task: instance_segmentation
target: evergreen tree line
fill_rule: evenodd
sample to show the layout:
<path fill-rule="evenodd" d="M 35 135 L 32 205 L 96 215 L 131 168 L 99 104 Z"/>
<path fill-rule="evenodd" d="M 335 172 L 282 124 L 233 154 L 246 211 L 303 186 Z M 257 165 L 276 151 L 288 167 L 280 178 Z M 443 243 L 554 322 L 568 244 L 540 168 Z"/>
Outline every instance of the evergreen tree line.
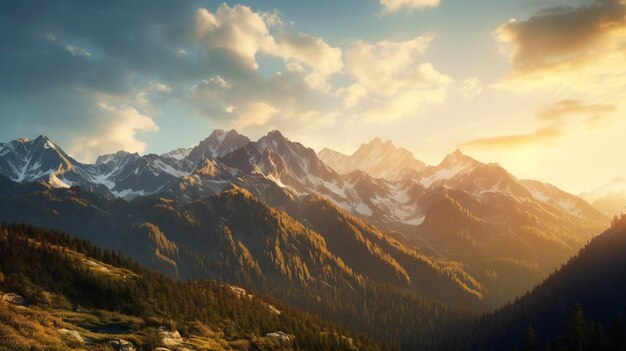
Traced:
<path fill-rule="evenodd" d="M 595 322 L 592 318 L 586 319 L 581 304 L 575 304 L 572 308 L 570 314 L 570 318 L 563 322 L 567 329 L 567 334 L 554 337 L 549 337 L 539 346 L 537 336 L 533 327 L 530 323 L 524 333 L 520 347 L 513 348 L 512 350 L 519 351 L 549 351 L 553 350 L 572 351 L 617 351 L 626 350 L 626 325 L 624 322 L 623 314 L 616 315 L 613 319 L 609 328 L 605 328 L 604 324 L 600 322 Z"/>
<path fill-rule="evenodd" d="M 578 351 L 605 350 L 626 350 L 626 324 L 624 320 L 626 308 L 626 221 L 626 214 L 614 218 L 611 228 L 592 240 L 576 255 L 539 285 L 523 296 L 493 312 L 461 321 L 455 326 L 456 332 L 450 333 L 441 346 L 440 350 L 574 350 Z"/>

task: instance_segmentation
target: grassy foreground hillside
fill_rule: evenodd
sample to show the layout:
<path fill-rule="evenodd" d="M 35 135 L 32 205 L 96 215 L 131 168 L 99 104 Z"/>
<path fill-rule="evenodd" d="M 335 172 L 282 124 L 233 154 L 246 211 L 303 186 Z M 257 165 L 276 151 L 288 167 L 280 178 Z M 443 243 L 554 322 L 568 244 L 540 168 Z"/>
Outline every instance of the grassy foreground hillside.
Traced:
<path fill-rule="evenodd" d="M 365 337 L 352 337 L 331 323 L 319 319 L 309 314 L 254 295 L 242 289 L 216 282 L 202 281 L 178 281 L 144 268 L 119 254 L 98 248 L 85 241 L 59 232 L 22 225 L 3 225 L 0 229 L 0 291 L 2 298 L 0 305 L 0 350 L 67 350 L 82 349 L 105 350 L 277 350 L 296 349 L 375 350 L 381 347 Z"/>

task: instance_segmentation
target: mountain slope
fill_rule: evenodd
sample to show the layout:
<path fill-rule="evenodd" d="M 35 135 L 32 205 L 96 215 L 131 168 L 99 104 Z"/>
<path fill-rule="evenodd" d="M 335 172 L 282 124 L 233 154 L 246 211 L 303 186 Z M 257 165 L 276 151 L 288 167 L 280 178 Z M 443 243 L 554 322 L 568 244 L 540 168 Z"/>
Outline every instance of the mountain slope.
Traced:
<path fill-rule="evenodd" d="M 185 160 L 178 160 L 168 157 L 164 157 L 153 154 L 141 156 L 136 153 L 130 153 L 123 151 L 116 152 L 118 153 L 99 156 L 95 163 L 96 169 L 96 173 L 92 181 L 103 184 L 109 188 L 113 195 L 127 199 L 131 199 L 137 196 L 149 195 L 160 191 L 179 178 L 188 175 L 193 168 L 193 165 Z"/>
<path fill-rule="evenodd" d="M 0 227 L 0 291 L 11 293 L 12 299 L 0 302 L 1 334 L 0 349 L 23 350 L 38 348 L 67 350 L 111 346 L 122 343 L 151 350 L 161 346 L 174 350 L 217 349 L 248 349 L 281 350 L 286 348 L 305 349 L 326 348 L 348 350 L 368 349 L 372 350 L 381 348 L 366 337 L 353 338 L 332 324 L 277 302 L 255 296 L 240 288 L 216 282 L 197 281 L 179 282 L 146 269 L 116 253 L 98 248 L 86 242 L 61 233 L 22 225 Z M 284 331 L 286 336 L 282 337 L 279 331 Z"/>
<path fill-rule="evenodd" d="M 530 324 L 535 331 L 538 345 L 549 345 L 552 349 L 609 350 L 620 350 L 626 347 L 626 329 L 623 324 L 626 302 L 623 298 L 626 294 L 626 258 L 623 254 L 626 250 L 626 215 L 614 221 L 611 228 L 595 238 L 561 268 L 533 290 L 513 303 L 492 314 L 486 315 L 475 325 L 469 328 L 469 335 L 460 334 L 457 345 L 451 345 L 450 349 L 507 349 L 522 343 L 524 333 Z M 578 332 L 578 340 L 575 346 L 571 343 Z M 571 323 L 580 323 L 578 330 L 573 329 L 576 325 Z M 601 327 L 604 331 L 604 336 L 598 331 Z"/>
<path fill-rule="evenodd" d="M 315 195 L 310 195 L 298 199 L 287 212 L 298 218 L 323 236 L 330 250 L 338 256 L 357 273 L 371 277 L 377 281 L 398 284 L 407 284 L 420 294 L 443 300 L 458 306 L 470 306 L 476 303 L 475 297 L 484 298 L 483 287 L 460 267 L 453 262 L 433 259 L 423 255 L 384 234 L 374 227 L 366 224 L 363 220 L 346 213 L 325 199 Z M 441 279 L 446 276 L 450 279 Z"/>
<path fill-rule="evenodd" d="M 432 333 L 440 332 L 443 325 L 464 315 L 415 292 L 425 293 L 433 299 L 468 306 L 480 307 L 482 303 L 477 293 L 483 293 L 460 268 L 443 261 L 431 261 L 387 239 L 381 234 L 344 215 L 333 206 L 330 213 L 336 213 L 338 223 L 347 220 L 347 225 L 319 233 L 287 213 L 271 208 L 245 190 L 233 185 L 211 197 L 181 205 L 174 200 L 155 196 L 138 198 L 129 203 L 123 200 L 108 200 L 79 188 L 59 189 L 38 183 L 15 183 L 5 179 L 0 185 L 0 221 L 26 221 L 42 226 L 69 230 L 113 250 L 122 250 L 141 263 L 183 279 L 217 279 L 233 284 L 248 287 L 329 318 L 354 331 L 365 332 L 387 341 L 408 345 L 432 340 Z M 325 241 L 334 235 L 344 237 L 361 252 L 367 253 L 362 262 L 377 263 L 378 269 L 388 272 L 406 271 L 411 281 L 403 280 L 401 273 L 391 280 L 382 275 L 356 273 L 351 264 L 363 271 L 362 263 L 343 260 L 344 253 Z M 433 320 L 432 324 L 422 324 L 424 319 Z M 384 326 L 379 325 L 381 320 L 387 320 Z"/>
<path fill-rule="evenodd" d="M 404 180 L 395 182 L 377 180 L 366 175 L 353 173 L 344 177 L 344 184 L 358 190 L 347 194 L 356 194 L 361 203 L 356 212 L 366 220 L 407 244 L 415 246 L 426 255 L 461 262 L 469 273 L 483 284 L 497 306 L 524 292 L 571 256 L 608 222 L 607 218 L 584 201 L 553 186 L 539 182 L 519 180 L 497 164 L 486 164 L 479 162 L 457 150 L 445 158 L 439 165 L 426 167 L 423 171 L 406 172 Z"/>
<path fill-rule="evenodd" d="M 621 214 L 626 209 L 626 179 L 617 177 L 604 185 L 592 191 L 580 194 L 580 197 L 586 200 L 590 203 L 597 209 L 606 215 L 610 217 Z"/>

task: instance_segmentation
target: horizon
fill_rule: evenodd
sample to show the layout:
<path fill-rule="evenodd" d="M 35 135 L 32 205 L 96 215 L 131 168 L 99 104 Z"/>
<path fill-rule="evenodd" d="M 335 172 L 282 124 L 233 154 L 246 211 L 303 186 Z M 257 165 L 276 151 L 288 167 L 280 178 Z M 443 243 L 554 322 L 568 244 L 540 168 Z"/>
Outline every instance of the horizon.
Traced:
<path fill-rule="evenodd" d="M 485 164 L 494 163 L 503 167 L 517 178 L 521 180 L 536 180 L 556 186 L 560 189 L 577 196 L 601 188 L 613 181 L 625 178 L 618 174 L 612 178 L 606 180 L 602 183 L 590 188 L 574 191 L 561 186 L 560 184 L 553 183 L 537 178 L 529 178 L 521 177 L 514 173 L 498 162 L 485 161 L 478 158 L 459 147 L 444 154 L 435 162 L 427 162 L 420 158 L 412 151 L 400 145 L 396 144 L 393 140 L 375 137 L 367 141 L 361 142 L 354 150 L 347 152 L 337 150 L 327 147 L 322 147 L 318 149 L 309 146 L 291 138 L 278 129 L 268 130 L 268 131 L 257 138 L 249 138 L 254 142 L 264 136 L 276 131 L 280 132 L 283 136 L 291 141 L 300 143 L 314 150 L 318 154 L 324 149 L 328 149 L 349 156 L 356 152 L 361 146 L 369 144 L 377 139 L 384 143 L 389 141 L 397 149 L 403 149 L 409 151 L 416 160 L 424 162 L 426 166 L 434 166 L 438 165 L 448 156 L 458 151 L 465 155 Z M 198 145 L 198 143 L 207 138 L 214 132 L 218 130 L 225 132 L 233 130 L 240 134 L 245 135 L 233 128 L 228 130 L 219 128 L 216 128 L 205 137 L 198 140 L 195 144 L 188 146 L 175 146 L 168 150 L 160 153 L 146 152 L 134 152 L 122 149 L 115 151 L 94 156 L 93 160 L 81 160 L 76 158 L 70 153 L 67 154 L 83 164 L 95 164 L 97 159 L 101 156 L 110 155 L 119 152 L 135 153 L 142 156 L 150 154 L 161 155 L 180 149 L 191 149 Z M 35 138 L 31 138 L 23 136 L 10 140 L 0 141 L 0 143 L 6 143 L 12 141 L 24 139 L 31 141 L 41 137 L 46 137 L 66 152 L 65 148 L 52 138 L 45 134 L 38 134 Z"/>

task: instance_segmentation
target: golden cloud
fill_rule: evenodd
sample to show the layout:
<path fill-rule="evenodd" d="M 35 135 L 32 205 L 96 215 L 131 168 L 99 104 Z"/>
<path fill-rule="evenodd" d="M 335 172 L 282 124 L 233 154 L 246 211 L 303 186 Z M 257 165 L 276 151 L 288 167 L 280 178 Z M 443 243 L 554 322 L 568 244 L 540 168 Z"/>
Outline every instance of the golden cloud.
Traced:
<path fill-rule="evenodd" d="M 582 118 L 585 128 L 592 128 L 616 111 L 616 107 L 610 105 L 592 104 L 585 104 L 578 100 L 566 99 L 553 104 L 537 112 L 537 118 L 542 121 L 550 123 L 550 126 L 525 134 L 508 135 L 475 139 L 462 144 L 462 146 L 485 149 L 492 148 L 514 148 L 543 143 L 548 143 L 562 137 L 565 133 L 561 130 L 573 121 L 571 117 Z"/>
<path fill-rule="evenodd" d="M 423 61 L 423 56 L 433 39 L 429 34 L 402 41 L 390 41 L 386 40 L 373 43 L 357 42 L 346 54 L 346 71 L 355 81 L 352 91 L 338 90 L 336 94 L 344 98 L 344 106 L 349 108 L 360 107 L 359 113 L 363 116 L 366 122 L 383 122 L 417 115 L 430 106 L 442 103 L 445 99 L 449 85 L 453 82 L 452 78 L 440 72 L 429 62 Z M 367 95 L 369 99 L 362 99 Z"/>
<path fill-rule="evenodd" d="M 466 147 L 486 149 L 507 149 L 527 146 L 533 144 L 546 143 L 554 140 L 562 136 L 562 132 L 554 127 L 550 127 L 546 128 L 540 129 L 527 134 L 522 134 L 508 135 L 475 139 L 462 144 L 462 146 Z"/>
<path fill-rule="evenodd" d="M 537 115 L 540 119 L 557 122 L 566 122 L 564 119 L 569 116 L 580 116 L 585 118 L 588 125 L 593 126 L 610 115 L 618 109 L 613 105 L 596 104 L 586 105 L 577 100 L 567 99 L 558 102 L 540 111 Z"/>
<path fill-rule="evenodd" d="M 497 29 L 495 33 L 512 65 L 511 75 L 497 86 L 515 90 L 530 90 L 540 87 L 559 88 L 565 90 L 585 91 L 591 93 L 613 89 L 621 90 L 626 84 L 626 42 L 626 2 L 622 0 L 595 0 L 590 4 L 578 7 L 559 7 L 546 9 L 524 21 L 511 20 Z"/>

